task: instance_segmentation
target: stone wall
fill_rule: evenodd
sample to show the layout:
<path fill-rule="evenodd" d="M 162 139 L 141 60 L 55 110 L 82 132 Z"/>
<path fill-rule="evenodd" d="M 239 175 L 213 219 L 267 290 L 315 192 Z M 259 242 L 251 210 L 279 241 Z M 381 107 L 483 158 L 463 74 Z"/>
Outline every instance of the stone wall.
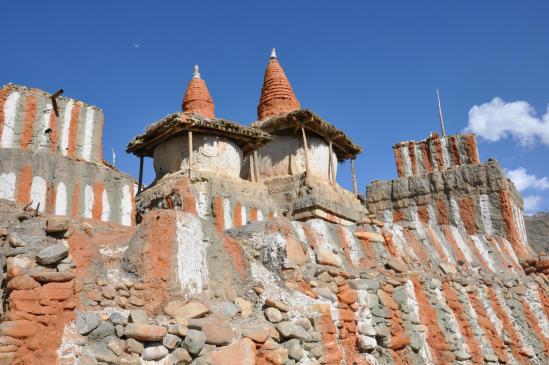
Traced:
<path fill-rule="evenodd" d="M 131 177 L 106 166 L 62 157 L 47 151 L 36 151 L 20 149 L 0 149 L 1 156 L 0 163 L 0 199 L 8 200 L 26 204 L 40 212 L 51 214 L 100 220 L 125 225 L 134 225 L 134 183 Z"/>
<path fill-rule="evenodd" d="M 480 163 L 478 153 L 476 142 L 476 138 L 474 134 L 463 134 L 441 137 L 436 134 L 426 139 L 418 142 L 414 141 L 402 142 L 397 144 L 393 147 L 398 176 L 400 177 L 421 176 L 434 171 L 442 171 L 457 166 Z"/>
<path fill-rule="evenodd" d="M 366 203 L 368 210 L 387 222 L 420 221 L 432 224 L 451 224 L 471 234 L 499 234 L 512 242 L 520 257 L 525 257 L 532 253 L 527 243 L 523 214 L 522 199 L 512 183 L 506 177 L 496 160 L 490 160 L 485 164 L 467 165 L 450 169 L 443 172 L 434 172 L 424 176 L 416 176 L 389 181 L 375 181 L 368 188 Z"/>
<path fill-rule="evenodd" d="M 102 110 L 96 107 L 77 100 L 60 96 L 56 98 L 57 114 L 52 103 L 51 95 L 41 90 L 12 84 L 8 84 L 0 88 L 0 148 L 16 148 L 30 150 L 48 150 L 63 156 L 78 158 L 92 162 L 102 163 L 102 133 L 104 118 Z"/>

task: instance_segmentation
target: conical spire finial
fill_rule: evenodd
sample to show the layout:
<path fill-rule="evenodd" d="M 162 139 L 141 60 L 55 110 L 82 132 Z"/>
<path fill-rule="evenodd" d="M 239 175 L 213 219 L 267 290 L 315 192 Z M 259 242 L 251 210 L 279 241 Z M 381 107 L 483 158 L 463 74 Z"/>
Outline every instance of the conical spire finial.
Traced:
<path fill-rule="evenodd" d="M 292 88 L 277 58 L 275 49 L 273 48 L 269 61 L 266 68 L 261 93 L 259 104 L 257 108 L 258 116 L 258 120 L 268 117 L 286 113 L 300 109 L 300 104 L 296 97 Z"/>
<path fill-rule="evenodd" d="M 201 78 L 198 65 L 194 65 L 194 69 L 193 76 L 189 82 L 183 99 L 182 106 L 183 112 L 196 113 L 209 118 L 215 118 L 214 104 L 205 82 Z"/>

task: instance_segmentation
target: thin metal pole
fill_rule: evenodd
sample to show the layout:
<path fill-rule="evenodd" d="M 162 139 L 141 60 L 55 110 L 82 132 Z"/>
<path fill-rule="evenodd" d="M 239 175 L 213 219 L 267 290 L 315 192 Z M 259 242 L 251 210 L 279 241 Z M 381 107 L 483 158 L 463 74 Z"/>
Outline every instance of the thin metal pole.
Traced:
<path fill-rule="evenodd" d="M 358 196 L 357 183 L 356 173 L 355 168 L 355 162 L 354 164 L 355 158 L 354 158 L 352 159 L 351 160 L 351 165 L 353 184 L 353 189 L 355 196 Z"/>
<path fill-rule="evenodd" d="M 193 161 L 193 138 L 192 131 L 188 131 L 188 166 L 189 178 L 191 178 L 192 169 Z"/>
<path fill-rule="evenodd" d="M 261 181 L 261 177 L 259 171 L 258 162 L 258 158 L 257 151 L 254 151 L 253 153 L 254 169 L 256 177 L 256 181 L 258 182 Z"/>
<path fill-rule="evenodd" d="M 307 141 L 306 135 L 303 126 L 301 126 L 302 135 L 303 139 L 305 156 L 305 160 L 306 176 L 309 176 L 310 171 L 309 162 L 308 146 Z"/>
<path fill-rule="evenodd" d="M 443 136 L 446 136 L 444 121 L 443 114 L 442 110 L 440 96 L 438 88 L 436 91 L 437 95 L 438 105 L 438 110 L 440 119 L 440 123 L 442 131 Z"/>
<path fill-rule="evenodd" d="M 140 157 L 139 173 L 138 184 L 138 190 L 137 194 L 139 194 L 141 192 L 142 188 L 143 170 L 144 161 L 144 157 L 142 154 Z"/>

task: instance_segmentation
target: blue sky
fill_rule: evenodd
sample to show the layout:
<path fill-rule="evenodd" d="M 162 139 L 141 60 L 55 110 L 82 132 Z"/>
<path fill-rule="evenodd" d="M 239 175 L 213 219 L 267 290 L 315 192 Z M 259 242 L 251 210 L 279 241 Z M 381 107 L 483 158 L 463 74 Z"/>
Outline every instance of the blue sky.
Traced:
<path fill-rule="evenodd" d="M 470 124 L 469 111 L 475 106 L 472 123 L 486 138 L 478 137 L 481 160 L 496 157 L 519 183 L 533 210 L 549 210 L 549 145 L 549 21 L 549 3 L 545 1 L 391 1 L 377 2 L 355 1 L 281 1 L 274 2 L 252 1 L 109 1 L 81 2 L 5 1 L 0 3 L 1 30 L 0 35 L 0 84 L 12 82 L 40 88 L 52 92 L 62 87 L 67 95 L 101 107 L 105 111 L 104 156 L 110 160 L 112 147 L 117 153 L 117 168 L 137 176 L 138 160 L 124 153 L 125 144 L 148 124 L 180 108 L 181 100 L 195 63 L 199 64 L 215 103 L 217 116 L 248 124 L 254 120 L 265 66 L 272 47 L 276 47 L 279 58 L 303 107 L 312 109 L 350 135 L 366 150 L 356 161 L 361 191 L 373 179 L 390 179 L 396 176 L 391 145 L 402 140 L 422 139 L 438 128 L 435 89 L 440 88 L 448 133 L 460 132 Z M 351 187 L 349 166 L 341 166 L 338 180 L 345 187 Z M 150 161 L 146 167 L 146 182 L 154 177 Z"/>

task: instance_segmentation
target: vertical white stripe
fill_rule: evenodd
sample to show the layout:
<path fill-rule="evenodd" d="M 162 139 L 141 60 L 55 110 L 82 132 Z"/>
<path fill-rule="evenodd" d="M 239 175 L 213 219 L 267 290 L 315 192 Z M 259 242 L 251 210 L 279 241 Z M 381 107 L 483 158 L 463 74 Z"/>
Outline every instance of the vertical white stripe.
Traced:
<path fill-rule="evenodd" d="M 39 212 L 44 212 L 46 203 L 46 190 L 47 192 L 46 182 L 43 177 L 38 176 L 33 177 L 30 194 L 31 205 L 34 210 L 38 207 Z"/>
<path fill-rule="evenodd" d="M 421 149 L 418 143 L 414 143 L 414 148 L 416 160 L 416 164 L 418 175 L 422 175 L 426 173 L 426 170 L 424 166 L 423 160 L 423 156 L 421 150 Z"/>
<path fill-rule="evenodd" d="M 356 240 L 354 236 L 350 230 L 346 227 L 344 226 L 340 226 L 343 232 L 345 238 L 348 243 L 349 249 L 349 253 L 351 260 L 354 265 L 358 265 L 362 257 L 362 253 Z"/>
<path fill-rule="evenodd" d="M 0 174 L 0 199 L 4 199 L 12 201 L 15 201 L 15 195 L 16 177 L 15 173 L 4 173 Z"/>
<path fill-rule="evenodd" d="M 209 277 L 209 273 L 207 261 L 207 256 L 208 240 L 204 240 L 204 236 L 202 228 L 201 221 L 195 216 L 177 213 L 176 224 L 177 260 L 177 274 L 181 289 L 181 293 L 186 301 L 194 295 L 198 294 L 208 287 Z"/>
<path fill-rule="evenodd" d="M 258 209 L 257 212 L 257 220 L 259 221 L 263 221 L 264 217 L 263 218 L 263 213 L 261 209 Z"/>
<path fill-rule="evenodd" d="M 107 191 L 104 189 L 102 193 L 102 213 L 101 220 L 104 221 L 109 221 L 110 217 L 111 210 Z"/>
<path fill-rule="evenodd" d="M 132 221 L 132 216 L 131 218 L 132 210 L 132 199 L 129 185 L 124 185 L 122 189 L 121 214 L 121 224 L 123 225 L 130 226 Z"/>
<path fill-rule="evenodd" d="M 303 228 L 300 222 L 294 221 L 291 222 L 296 232 L 298 238 L 305 246 L 307 251 L 308 257 L 308 261 L 311 262 L 316 262 L 316 255 L 315 255 L 313 250 L 307 239 Z"/>
<path fill-rule="evenodd" d="M 473 256 L 468 245 L 466 244 L 461 235 L 459 230 L 454 226 L 449 226 L 452 234 L 459 248 L 468 262 L 471 263 L 473 262 Z"/>
<path fill-rule="evenodd" d="M 482 224 L 483 222 L 484 233 L 489 235 L 493 234 L 492 217 L 491 219 L 490 205 L 489 196 L 485 194 L 481 194 L 479 197 L 479 203 L 481 214 Z"/>
<path fill-rule="evenodd" d="M 518 235 L 519 235 L 520 242 L 524 247 L 526 246 L 527 238 L 525 225 L 522 210 L 518 208 L 514 202 L 513 200 L 511 203 L 513 216 Z"/>
<path fill-rule="evenodd" d="M 85 187 L 84 208 L 84 218 L 92 218 L 93 205 L 94 201 L 94 195 L 92 187 L 90 185 L 86 185 Z"/>
<path fill-rule="evenodd" d="M 470 236 L 472 240 L 472 241 L 482 257 L 485 261 L 487 264 L 489 269 L 493 272 L 495 272 L 495 264 L 490 253 L 488 248 L 485 245 L 485 243 L 482 237 L 476 236 Z"/>
<path fill-rule="evenodd" d="M 47 102 L 45 107 L 43 111 L 43 114 L 40 120 L 40 128 L 38 138 L 38 148 L 47 148 L 50 143 L 50 133 L 45 133 L 50 127 L 50 123 L 51 113 L 53 108 L 51 102 Z"/>
<path fill-rule="evenodd" d="M 527 301 L 534 315 L 535 316 L 544 336 L 549 339 L 549 322 L 542 305 L 541 299 L 539 291 L 530 286 L 533 284 L 528 284 L 526 296 L 528 300 Z"/>
<path fill-rule="evenodd" d="M 444 165 L 444 169 L 449 169 L 452 165 L 452 161 L 450 157 L 447 137 L 442 137 L 444 138 L 440 138 L 443 160 Z"/>
<path fill-rule="evenodd" d="M 246 208 L 243 206 L 241 206 L 241 210 L 240 215 L 241 213 L 241 220 L 243 225 L 246 225 L 247 223 L 247 219 Z"/>
<path fill-rule="evenodd" d="M 437 224 L 437 219 L 435 211 L 432 205 L 428 204 L 427 206 L 427 210 L 429 215 L 429 219 L 428 224 L 432 226 Z"/>
<path fill-rule="evenodd" d="M 517 257 L 512 245 L 511 244 L 508 240 L 503 237 L 498 237 L 501 241 L 499 242 L 503 242 L 504 248 L 505 246 L 505 251 L 509 254 L 512 260 L 516 265 L 520 266 L 520 263 L 518 257 Z"/>
<path fill-rule="evenodd" d="M 67 215 L 67 193 L 65 183 L 61 182 L 57 185 L 56 192 L 55 211 L 55 215 Z"/>
<path fill-rule="evenodd" d="M 232 227 L 232 218 L 230 202 L 227 198 L 223 198 L 222 205 L 223 205 L 224 223 L 224 228 L 225 230 L 233 228 Z"/>
<path fill-rule="evenodd" d="M 460 214 L 460 210 L 459 206 L 457 202 L 454 198 L 450 198 L 450 202 L 451 210 L 455 225 L 461 230 L 465 232 L 465 228 L 462 220 Z"/>
<path fill-rule="evenodd" d="M 196 200 L 196 210 L 198 214 L 199 217 L 205 219 L 207 214 L 207 198 L 205 194 L 201 192 L 198 192 L 198 197 Z"/>
<path fill-rule="evenodd" d="M 392 224 L 393 222 L 393 215 L 392 211 L 388 210 L 385 210 L 383 213 L 384 220 L 386 224 Z"/>
<path fill-rule="evenodd" d="M 446 239 L 442 233 L 441 234 L 440 230 L 432 226 L 429 226 L 428 229 L 432 232 L 435 239 L 437 239 L 440 244 L 440 245 L 448 258 L 448 262 L 454 264 L 456 264 L 456 260 L 454 256 L 453 251 L 448 247 L 448 243 Z"/>
<path fill-rule="evenodd" d="M 412 176 L 411 160 L 409 154 L 409 150 L 407 145 L 399 147 L 399 149 L 404 170 L 405 176 L 406 177 Z"/>
<path fill-rule="evenodd" d="M 0 147 L 5 148 L 13 148 L 15 144 L 15 129 L 17 120 L 17 109 L 20 98 L 21 100 L 21 95 L 18 91 L 13 91 L 8 97 L 4 105 L 4 124 L 0 143 Z"/>
<path fill-rule="evenodd" d="M 91 159 L 91 155 L 93 144 L 93 126 L 94 122 L 95 110 L 91 107 L 87 107 L 86 112 L 85 125 L 84 134 L 83 138 L 84 138 L 83 144 L 82 155 L 83 159 L 90 161 Z"/>
<path fill-rule="evenodd" d="M 66 156 L 68 152 L 68 149 L 71 119 L 73 106 L 74 106 L 74 100 L 69 100 L 66 104 L 62 121 L 61 136 L 60 149 L 62 155 Z"/>

